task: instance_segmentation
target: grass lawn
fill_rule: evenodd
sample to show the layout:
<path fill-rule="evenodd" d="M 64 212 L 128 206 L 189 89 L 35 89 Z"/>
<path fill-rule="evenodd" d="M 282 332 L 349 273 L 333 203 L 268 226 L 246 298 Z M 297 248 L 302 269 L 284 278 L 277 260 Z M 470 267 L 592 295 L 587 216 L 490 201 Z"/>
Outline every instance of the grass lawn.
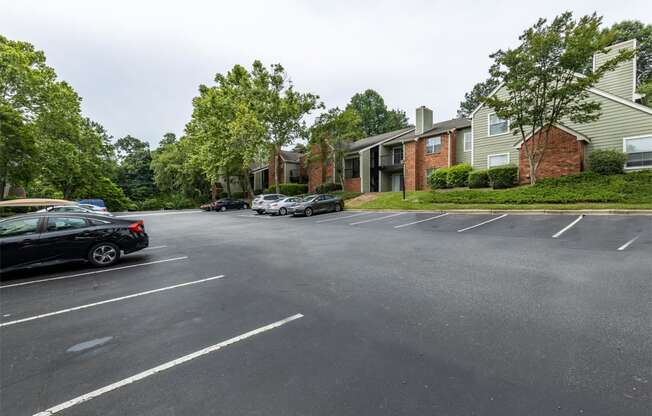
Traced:
<path fill-rule="evenodd" d="M 463 188 L 448 190 L 407 192 L 404 201 L 401 192 L 378 193 L 375 199 L 364 202 L 352 201 L 346 206 L 350 208 L 373 209 L 430 210 L 465 209 L 530 209 L 534 210 L 565 209 L 569 210 L 580 209 L 652 209 L 652 171 L 641 171 L 621 175 L 603 176 L 591 173 L 585 173 L 578 175 L 542 180 L 533 186 L 521 186 L 503 190 L 481 189 L 469 189 Z"/>

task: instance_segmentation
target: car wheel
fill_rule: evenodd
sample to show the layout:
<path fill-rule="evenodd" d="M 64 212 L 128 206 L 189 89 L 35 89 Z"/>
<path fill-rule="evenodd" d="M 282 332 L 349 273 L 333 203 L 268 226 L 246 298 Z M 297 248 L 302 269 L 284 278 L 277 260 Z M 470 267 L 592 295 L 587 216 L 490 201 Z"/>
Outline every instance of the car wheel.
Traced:
<path fill-rule="evenodd" d="M 334 211 L 336 212 L 340 212 L 342 208 L 340 204 L 338 203 L 336 204 L 335 205 Z"/>
<path fill-rule="evenodd" d="M 227 208 L 226 206 L 222 206 L 221 208 L 220 206 L 220 211 L 223 212 L 224 212 L 228 209 Z"/>
<path fill-rule="evenodd" d="M 308 217 L 312 216 L 313 212 L 312 208 L 308 207 L 309 208 L 306 208 L 304 212 L 306 217 Z"/>
<path fill-rule="evenodd" d="M 284 207 L 283 207 L 279 209 L 279 213 L 282 217 L 283 216 L 287 215 L 287 209 Z"/>
<path fill-rule="evenodd" d="M 105 267 L 110 266 L 114 264 L 119 260 L 120 256 L 120 250 L 118 246 L 112 243 L 100 243 L 93 246 L 89 251 L 88 259 L 91 264 L 96 267 Z"/>
<path fill-rule="evenodd" d="M 249 209 L 249 205 L 245 203 L 243 206 L 243 209 Z"/>

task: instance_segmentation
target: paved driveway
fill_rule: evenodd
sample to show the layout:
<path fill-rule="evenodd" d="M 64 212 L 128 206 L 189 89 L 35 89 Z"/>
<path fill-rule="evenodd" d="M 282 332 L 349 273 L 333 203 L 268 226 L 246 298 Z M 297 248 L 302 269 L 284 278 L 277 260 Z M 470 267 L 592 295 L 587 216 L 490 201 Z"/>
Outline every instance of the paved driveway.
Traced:
<path fill-rule="evenodd" d="M 151 241 L 150 249 L 126 256 L 116 268 L 99 270 L 76 264 L 4 275 L 0 292 L 0 413 L 10 415 L 56 414 L 71 415 L 636 415 L 650 415 L 652 372 L 652 216 L 549 216 L 350 212 L 302 218 L 256 216 L 244 210 L 224 213 L 186 212 L 143 216 Z"/>

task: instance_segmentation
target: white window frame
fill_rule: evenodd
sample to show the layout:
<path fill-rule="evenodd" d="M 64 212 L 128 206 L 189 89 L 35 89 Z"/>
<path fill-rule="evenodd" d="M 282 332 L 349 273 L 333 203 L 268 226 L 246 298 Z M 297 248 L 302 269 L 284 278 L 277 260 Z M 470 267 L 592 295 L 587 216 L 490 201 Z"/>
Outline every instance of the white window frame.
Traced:
<path fill-rule="evenodd" d="M 647 134 L 643 135 L 628 137 L 624 137 L 623 140 L 623 151 L 626 155 L 628 154 L 627 149 L 627 142 L 628 140 L 632 140 L 648 138 L 652 138 L 652 133 Z M 640 166 L 631 167 L 627 167 L 627 162 L 625 162 L 625 166 L 624 169 L 627 170 L 633 170 L 652 169 L 652 165 Z"/>
<path fill-rule="evenodd" d="M 510 130 L 510 124 L 511 124 L 509 120 L 507 120 L 507 127 L 506 131 L 502 133 L 492 134 L 491 133 L 491 129 L 490 131 L 491 124 L 490 120 L 492 115 L 496 115 L 497 116 L 496 112 L 492 112 L 487 115 L 487 135 L 488 137 L 492 137 L 501 135 L 508 134 Z"/>
<path fill-rule="evenodd" d="M 441 152 L 441 148 L 443 145 L 443 140 L 441 135 L 436 136 L 428 137 L 424 140 L 426 140 L 425 150 L 425 154 L 433 154 Z M 428 141 L 432 139 L 436 139 L 438 138 L 440 142 L 438 146 L 439 146 L 439 150 L 430 152 L 428 152 Z"/>
<path fill-rule="evenodd" d="M 499 156 L 503 156 L 507 155 L 507 161 L 505 164 L 494 166 L 492 167 L 504 166 L 508 165 L 511 163 L 510 158 L 510 153 L 508 152 L 504 152 L 506 153 L 491 154 L 487 155 L 487 169 L 489 169 L 493 166 L 490 165 L 490 158 L 492 157 Z"/>
<path fill-rule="evenodd" d="M 472 151 L 473 145 L 473 135 L 472 131 L 470 132 L 465 132 L 463 135 L 463 150 L 464 152 L 468 152 Z M 467 147 L 467 140 L 466 142 L 467 134 L 470 138 L 470 145 L 471 146 Z"/>

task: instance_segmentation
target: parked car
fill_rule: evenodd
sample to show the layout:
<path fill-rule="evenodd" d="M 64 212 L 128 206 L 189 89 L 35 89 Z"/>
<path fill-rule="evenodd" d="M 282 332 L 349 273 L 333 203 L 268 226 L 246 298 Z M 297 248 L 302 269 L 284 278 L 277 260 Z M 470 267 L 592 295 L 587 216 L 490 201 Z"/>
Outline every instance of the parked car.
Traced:
<path fill-rule="evenodd" d="M 108 213 L 108 209 L 106 207 L 94 205 L 93 204 L 79 203 L 78 206 L 85 208 L 98 213 Z"/>
<path fill-rule="evenodd" d="M 125 254 L 137 251 L 147 247 L 149 242 L 142 220 L 120 219 L 93 214 L 70 212 L 57 213 L 53 212 L 37 212 L 0 220 L 0 269 L 4 272 L 14 269 L 61 263 L 72 261 L 86 260 L 95 267 L 104 267 L 114 265 L 120 258 L 121 252 Z"/>
<path fill-rule="evenodd" d="M 72 212 L 93 214 L 112 217 L 114 215 L 106 211 L 95 211 L 91 209 L 83 207 L 79 205 L 64 205 L 60 206 L 54 206 L 45 208 L 36 212 Z"/>
<path fill-rule="evenodd" d="M 286 196 L 281 194 L 263 194 L 256 196 L 252 203 L 252 210 L 260 214 L 264 214 L 269 207 L 270 209 L 270 204 L 281 199 L 287 198 Z"/>
<path fill-rule="evenodd" d="M 246 209 L 249 207 L 248 203 L 240 199 L 228 198 L 223 198 L 216 201 L 212 204 L 212 210 L 217 211 L 225 211 L 229 209 Z"/>
<path fill-rule="evenodd" d="M 95 198 L 97 199 L 82 199 L 78 201 L 78 204 L 81 205 L 87 204 L 106 209 L 106 205 L 103 199 Z"/>
<path fill-rule="evenodd" d="M 320 194 L 316 195 L 310 195 L 306 197 L 298 204 L 294 208 L 293 216 L 300 215 L 311 216 L 315 213 L 330 212 L 338 212 L 342 210 L 344 206 L 343 201 L 340 197 L 324 194 Z"/>
<path fill-rule="evenodd" d="M 213 202 L 211 202 L 204 204 L 200 205 L 200 209 L 201 209 L 205 211 L 211 211 L 213 208 Z"/>
<path fill-rule="evenodd" d="M 302 201 L 302 197 L 288 197 L 275 201 L 269 204 L 269 208 L 265 209 L 265 213 L 275 215 L 283 215 L 292 214 L 294 211 L 294 207 Z"/>

